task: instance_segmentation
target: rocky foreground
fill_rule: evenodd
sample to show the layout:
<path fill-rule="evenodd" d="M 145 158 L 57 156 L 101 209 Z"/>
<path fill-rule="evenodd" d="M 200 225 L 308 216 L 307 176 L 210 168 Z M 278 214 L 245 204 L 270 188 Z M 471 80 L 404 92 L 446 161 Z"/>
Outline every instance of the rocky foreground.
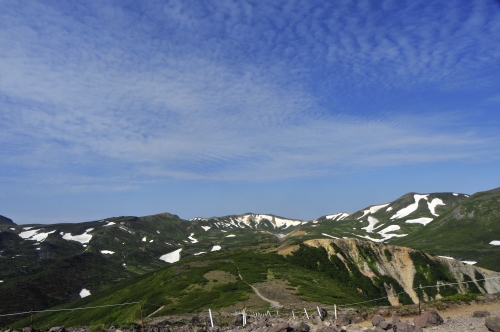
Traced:
<path fill-rule="evenodd" d="M 466 331 L 483 332 L 500 332 L 500 301 L 495 297 L 483 302 L 473 302 L 469 305 L 456 305 L 450 304 L 433 308 L 427 307 L 420 316 L 416 307 L 404 308 L 397 310 L 391 310 L 391 308 L 382 308 L 374 311 L 354 310 L 338 314 L 336 320 L 331 312 L 321 309 L 321 316 L 318 312 L 306 319 L 270 316 L 264 317 L 246 316 L 246 323 L 241 314 L 225 315 L 218 314 L 214 318 L 214 325 L 212 328 L 209 316 L 177 316 L 149 319 L 145 322 L 144 331 L 141 325 L 105 328 L 101 326 L 87 326 L 75 328 L 55 327 L 51 328 L 49 332 L 195 332 L 229 332 L 233 331 L 244 332 L 355 332 L 368 331 L 381 332 L 387 331 L 400 332 L 462 332 Z M 26 328 L 21 332 L 31 332 L 31 328 Z M 11 330 L 1 331 L 2 332 L 18 332 Z"/>

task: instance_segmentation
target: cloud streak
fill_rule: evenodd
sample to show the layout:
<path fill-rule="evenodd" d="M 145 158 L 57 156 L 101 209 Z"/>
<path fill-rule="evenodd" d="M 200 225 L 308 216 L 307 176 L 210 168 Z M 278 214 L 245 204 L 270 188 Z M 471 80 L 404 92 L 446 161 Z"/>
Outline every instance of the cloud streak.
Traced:
<path fill-rule="evenodd" d="M 379 2 L 365 1 L 257 4 L 250 2 L 175 2 L 100 7 L 96 4 L 9 4 L 1 18 L 4 23 L 0 30 L 0 138 L 2 170 L 17 168 L 21 174 L 4 172 L 5 177 L 30 175 L 40 179 L 60 174 L 83 183 L 71 183 L 76 190 L 101 189 L 103 180 L 114 174 L 119 178 L 146 182 L 158 178 L 262 181 L 338 174 L 347 170 L 498 157 L 499 135 L 483 125 L 471 126 L 469 117 L 450 107 L 437 113 L 408 111 L 412 106 L 401 102 L 394 110 L 379 110 L 371 117 L 370 100 L 357 110 L 345 102 L 362 95 L 368 86 L 374 94 L 386 89 L 388 99 L 402 91 L 434 88 L 457 91 L 491 85 L 492 76 L 499 73 L 499 16 L 485 1 L 451 1 L 444 4 L 417 3 L 408 7 L 388 0 Z M 455 114 L 458 126 L 446 127 L 450 114 Z M 125 189 L 111 180 L 110 188 Z"/>

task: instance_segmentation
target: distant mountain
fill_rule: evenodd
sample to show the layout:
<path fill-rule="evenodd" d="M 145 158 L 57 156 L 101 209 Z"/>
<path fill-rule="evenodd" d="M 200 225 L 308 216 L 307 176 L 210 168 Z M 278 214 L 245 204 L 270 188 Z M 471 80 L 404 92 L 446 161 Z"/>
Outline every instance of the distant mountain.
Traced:
<path fill-rule="evenodd" d="M 0 216 L 0 225 L 16 225 L 12 220 L 8 218 L 1 215 Z"/>
<path fill-rule="evenodd" d="M 448 256 L 465 261 L 477 262 L 477 265 L 496 270 L 500 270 L 500 187 L 489 191 L 481 192 L 475 194 L 448 209 L 426 226 L 417 232 L 413 232 L 406 237 L 395 239 L 394 243 L 420 249 L 438 255 Z"/>
<path fill-rule="evenodd" d="M 362 239 L 377 243 L 396 244 L 410 247 L 494 270 L 500 271 L 500 238 L 495 238 L 499 233 L 500 193 L 498 189 L 470 196 L 457 193 L 433 193 L 425 194 L 409 193 L 391 202 L 374 205 L 353 213 L 340 212 L 308 221 L 281 217 L 270 214 L 247 214 L 185 220 L 171 213 L 163 213 L 144 217 L 126 216 L 73 224 L 31 225 L 0 224 L 0 303 L 9 303 L 9 308 L 0 304 L 0 314 L 33 307 L 41 309 L 77 300 L 89 292 L 93 294 L 114 284 L 158 269 L 181 260 L 187 260 L 215 252 L 224 252 L 233 248 L 265 244 L 302 243 L 309 240 L 324 239 Z"/>

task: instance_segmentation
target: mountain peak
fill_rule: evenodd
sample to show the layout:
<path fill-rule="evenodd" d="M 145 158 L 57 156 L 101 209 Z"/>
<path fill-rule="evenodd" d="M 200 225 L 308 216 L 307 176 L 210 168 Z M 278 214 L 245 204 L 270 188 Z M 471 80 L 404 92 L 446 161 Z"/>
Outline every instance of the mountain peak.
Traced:
<path fill-rule="evenodd" d="M 1 215 L 0 216 L 0 224 L 3 225 L 17 225 L 9 218 L 5 217 Z"/>

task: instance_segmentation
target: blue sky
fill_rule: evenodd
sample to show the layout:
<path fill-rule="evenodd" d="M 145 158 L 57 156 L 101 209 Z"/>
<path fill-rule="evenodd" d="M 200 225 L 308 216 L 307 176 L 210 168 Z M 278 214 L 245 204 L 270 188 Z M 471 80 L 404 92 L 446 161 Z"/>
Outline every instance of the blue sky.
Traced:
<path fill-rule="evenodd" d="M 292 218 L 310 219 L 342 211 L 353 212 L 369 205 L 393 200 L 410 191 L 423 193 L 449 191 L 471 194 L 500 186 L 500 2 L 491 0 L 407 1 L 400 0 L 362 1 L 200 1 L 0 1 L 0 213 L 19 223 L 79 222 L 121 215 L 146 215 L 168 211 L 187 219 L 249 212 L 270 213 Z"/>

